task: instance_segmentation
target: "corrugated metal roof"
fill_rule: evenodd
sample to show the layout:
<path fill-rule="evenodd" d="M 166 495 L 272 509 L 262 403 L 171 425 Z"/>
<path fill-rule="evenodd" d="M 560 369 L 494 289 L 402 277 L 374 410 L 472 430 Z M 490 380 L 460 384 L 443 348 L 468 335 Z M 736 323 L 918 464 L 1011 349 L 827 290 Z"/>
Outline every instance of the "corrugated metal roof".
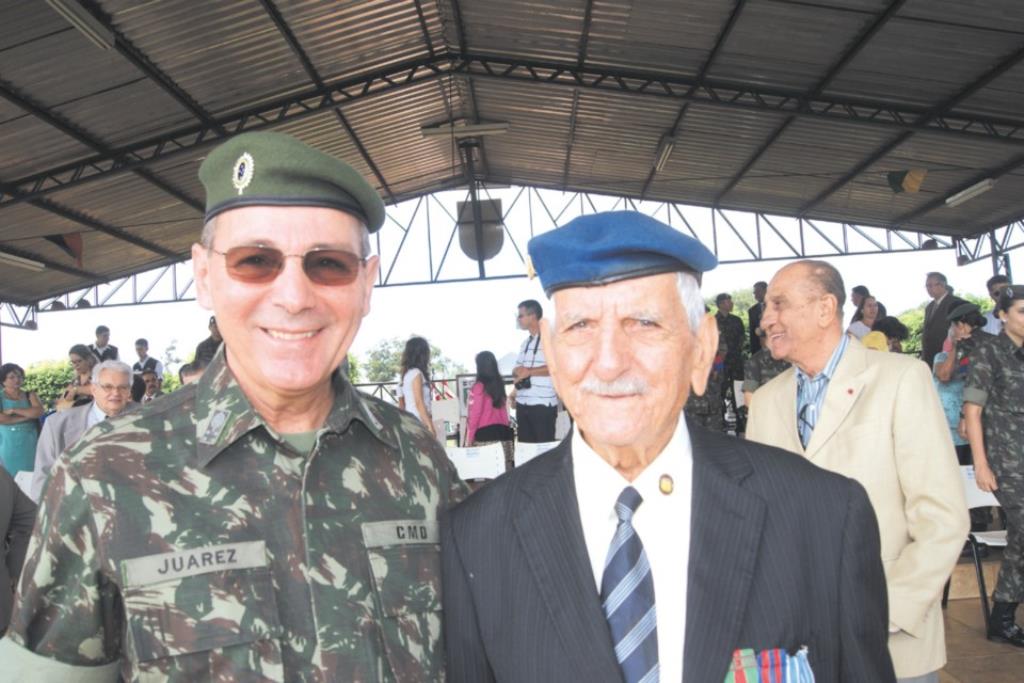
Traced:
<path fill-rule="evenodd" d="M 465 182 L 462 162 L 450 140 L 422 137 L 419 128 L 452 120 L 509 122 L 507 134 L 483 138 L 474 156 L 478 179 L 794 215 L 886 226 L 903 219 L 905 227 L 958 236 L 977 233 L 1024 216 L 1024 176 L 1014 171 L 1024 149 L 1024 88 L 1024 16 L 1018 0 L 908 0 L 884 23 L 890 0 L 546 0 L 272 0 L 284 26 L 259 2 L 228 0 L 86 0 L 123 41 L 114 50 L 99 50 L 42 1 L 0 4 L 0 192 L 45 190 L 35 206 L 0 193 L 0 248 L 36 255 L 54 268 L 3 282 L 0 299 L 26 303 L 82 285 L 85 277 L 61 271 L 78 265 L 43 236 L 77 231 L 86 234 L 84 270 L 108 278 L 169 262 L 168 252 L 184 257 L 200 227 L 198 165 L 222 134 L 205 126 L 209 116 L 235 130 L 258 125 L 290 133 L 349 162 L 383 193 L 400 200 Z M 335 101 L 352 134 L 317 95 L 273 112 L 260 109 L 315 90 L 313 78 L 282 30 L 290 31 L 319 77 L 332 86 L 346 81 L 351 87 Z M 960 92 L 946 130 L 883 126 L 891 109 L 907 125 Z M 944 197 L 996 170 L 1004 173 L 993 190 L 956 208 L 943 206 Z M 918 194 L 893 194 L 886 172 L 923 167 L 930 173 Z M 106 170 L 144 142 L 144 174 Z M 660 143 L 675 127 L 676 145 L 662 171 L 652 172 Z M 93 229 L 96 223 L 153 243 L 152 251 Z M 811 98 L 795 119 L 787 108 L 800 97 Z M 45 121 L 48 114 L 75 128 L 75 136 Z M 395 74 L 362 92 L 360 84 L 389 71 Z M 626 90 L 646 82 L 646 94 Z M 903 143 L 882 153 L 902 133 Z"/>

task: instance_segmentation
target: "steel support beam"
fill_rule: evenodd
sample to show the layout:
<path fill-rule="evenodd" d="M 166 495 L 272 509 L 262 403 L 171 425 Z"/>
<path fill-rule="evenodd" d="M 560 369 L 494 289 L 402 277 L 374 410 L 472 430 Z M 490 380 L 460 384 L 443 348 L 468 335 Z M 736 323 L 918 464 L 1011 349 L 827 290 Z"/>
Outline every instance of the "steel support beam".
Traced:
<path fill-rule="evenodd" d="M 800 214 L 805 215 L 826 199 L 850 182 L 868 168 L 882 159 L 921 129 L 922 126 L 928 126 L 934 121 L 939 120 L 976 93 L 1010 70 L 1024 62 L 1024 47 L 1023 45 L 973 82 L 942 102 L 917 117 L 913 122 L 914 127 L 905 131 L 882 145 L 816 196 L 801 207 Z M 982 178 L 993 177 L 985 174 Z"/>
<path fill-rule="evenodd" d="M 114 49 L 137 69 L 157 85 L 167 94 L 196 118 L 206 124 L 216 126 L 212 116 L 196 100 L 149 60 L 147 56 L 113 26 L 108 15 L 105 14 L 94 0 L 77 0 L 93 17 L 107 28 L 115 38 Z"/>
<path fill-rule="evenodd" d="M 28 199 L 30 205 L 70 221 L 129 243 L 167 258 L 179 258 L 180 255 L 162 246 L 95 219 L 79 211 L 69 208 L 45 198 Z M 19 191 L 0 183 L 0 193 L 4 193 L 14 196 L 21 196 Z"/>
<path fill-rule="evenodd" d="M 76 277 L 83 278 L 92 282 L 99 282 L 103 281 L 103 277 L 96 273 L 66 265 L 49 259 L 30 251 L 24 250 L 20 248 L 5 244 L 0 246 L 0 252 L 10 255 L 35 261 L 44 264 L 48 269 Z M 4 300 L 9 300 L 9 297 L 4 296 Z"/>
<path fill-rule="evenodd" d="M 994 231 L 995 243 L 988 234 L 970 240 L 845 223 L 830 223 L 666 202 L 638 201 L 628 197 L 532 188 L 514 188 L 505 195 L 502 220 L 510 247 L 484 265 L 464 257 L 455 245 L 460 217 L 456 212 L 456 201 L 466 201 L 466 212 L 473 211 L 474 226 L 480 225 L 478 192 L 491 193 L 470 181 L 470 190 L 457 196 L 428 195 L 391 208 L 384 228 L 376 234 L 377 250 L 382 265 L 377 287 L 391 287 L 525 277 L 524 251 L 520 246 L 535 234 L 551 230 L 577 216 L 607 210 L 631 208 L 653 216 L 711 246 L 722 264 L 918 251 L 955 249 L 961 262 L 985 259 L 1024 246 L 1024 223 L 1019 222 Z M 190 266 L 185 261 L 38 301 L 39 310 L 68 310 L 83 306 L 107 307 L 189 300 L 195 297 Z M 2 251 L 43 261 L 32 254 L 2 246 Z M 451 179 L 463 186 L 467 176 Z M 464 165 L 468 170 L 473 165 L 468 157 Z M 471 156 L 472 148 L 462 151 Z"/>
<path fill-rule="evenodd" d="M 44 123 L 56 129 L 100 155 L 109 156 L 114 154 L 113 150 L 100 140 L 83 129 L 17 91 L 6 82 L 0 81 L 0 97 Z M 203 205 L 183 192 L 156 177 L 153 173 L 145 169 L 133 169 L 136 175 L 199 212 L 203 212 Z"/>
<path fill-rule="evenodd" d="M 414 0 L 414 3 L 423 37 L 425 45 L 431 58 L 435 56 L 435 49 L 432 43 L 424 11 L 422 5 L 422 0 Z"/>
<path fill-rule="evenodd" d="M 1006 226 L 995 229 L 987 233 L 975 237 L 958 239 L 955 244 L 958 264 L 963 265 L 984 260 L 991 260 L 993 268 L 993 274 L 1011 275 L 1010 269 L 1009 252 L 1024 247 L 1024 221 L 1017 221 Z"/>
<path fill-rule="evenodd" d="M 317 89 L 321 90 L 325 89 L 325 84 L 316 68 L 301 45 L 288 24 L 272 0 L 258 0 L 298 60 Z M 334 112 L 340 124 L 357 148 L 359 153 L 374 175 L 392 204 L 398 202 L 385 178 L 351 125 L 340 109 L 335 108 Z"/>
<path fill-rule="evenodd" d="M 687 95 L 691 95 L 697 84 L 704 82 L 713 63 L 734 28 L 745 5 L 746 0 L 736 0 L 734 7 L 718 35 L 708 55 L 698 72 L 696 82 L 691 88 Z M 680 109 L 668 134 L 673 137 L 678 134 L 678 130 L 690 106 L 690 102 L 685 102 Z M 644 199 L 657 172 L 656 166 L 652 164 L 641 190 L 640 198 Z"/>
<path fill-rule="evenodd" d="M 568 186 L 569 175 L 570 171 L 572 151 L 575 140 L 575 136 L 579 104 L 579 90 L 574 91 L 570 115 L 570 121 L 564 162 L 563 167 L 562 182 L 563 186 Z"/>
<path fill-rule="evenodd" d="M 893 0 L 884 12 L 880 15 L 861 32 L 850 46 L 829 68 L 806 97 L 813 98 L 819 96 L 832 81 L 863 49 L 881 30 L 902 7 L 907 0 Z M 765 141 L 732 177 L 714 199 L 716 205 L 720 203 L 724 197 L 738 185 L 750 170 L 791 125 L 796 120 L 796 116 L 789 116 L 771 133 Z"/>
<path fill-rule="evenodd" d="M 997 179 L 1002 176 L 1012 172 L 1024 165 L 1024 154 L 1019 154 L 1000 166 L 980 172 L 967 181 L 957 186 L 945 196 L 940 196 L 927 202 L 922 206 L 907 213 L 897 219 L 893 225 L 900 226 L 910 222 L 934 210 L 943 206 L 948 198 L 988 178 Z"/>
<path fill-rule="evenodd" d="M 582 67 L 586 61 L 588 49 L 592 19 L 593 8 L 594 0 L 586 0 L 582 28 L 577 50 L 577 66 Z"/>
<path fill-rule="evenodd" d="M 612 91 L 628 94 L 688 101 L 713 108 L 769 113 L 845 123 L 887 130 L 929 131 L 960 139 L 998 141 L 1004 144 L 1024 146 L 1024 120 L 997 119 L 963 113 L 949 112 L 941 116 L 929 115 L 926 108 L 840 97 L 829 97 L 823 94 L 815 98 L 805 98 L 805 93 L 741 83 L 708 81 L 698 84 L 694 78 L 656 75 L 643 72 L 586 66 L 582 68 L 563 64 L 485 55 L 467 55 L 453 63 L 455 72 L 475 77 Z"/>
<path fill-rule="evenodd" d="M 259 130 L 317 115 L 345 104 L 431 80 L 451 72 L 448 58 L 414 60 L 373 74 L 340 81 L 326 87 L 279 99 L 218 120 L 216 127 L 198 124 L 122 147 L 107 155 L 101 154 L 8 183 L 18 190 L 18 194 L 0 190 L 0 207 L 20 202 L 138 168 L 150 163 L 199 152 L 222 141 L 224 137 L 217 130 L 224 129 L 228 136 L 251 130 Z"/>
<path fill-rule="evenodd" d="M 955 113 L 927 117 L 925 124 L 917 122 L 927 112 L 919 108 L 823 96 L 807 99 L 804 94 L 746 84 L 697 82 L 692 78 L 674 78 L 639 72 L 479 55 L 453 56 L 440 54 L 436 57 L 412 60 L 375 73 L 344 80 L 305 92 L 279 99 L 218 119 L 217 124 L 230 134 L 266 128 L 312 116 L 360 100 L 427 81 L 453 75 L 537 83 L 543 85 L 613 91 L 641 96 L 668 98 L 714 108 L 741 110 L 840 122 L 896 131 L 930 131 L 961 139 L 995 141 L 1024 147 L 1024 120 L 1012 121 Z M 103 154 L 9 182 L 23 194 L 15 196 L 4 192 L 0 198 L 0 207 L 140 167 L 148 163 L 197 152 L 223 139 L 214 128 L 200 124 L 124 146 L 108 155 Z"/>
<path fill-rule="evenodd" d="M 28 330 L 36 330 L 38 327 L 36 315 L 36 309 L 34 305 L 25 306 L 6 302 L 0 305 L 0 326 Z"/>

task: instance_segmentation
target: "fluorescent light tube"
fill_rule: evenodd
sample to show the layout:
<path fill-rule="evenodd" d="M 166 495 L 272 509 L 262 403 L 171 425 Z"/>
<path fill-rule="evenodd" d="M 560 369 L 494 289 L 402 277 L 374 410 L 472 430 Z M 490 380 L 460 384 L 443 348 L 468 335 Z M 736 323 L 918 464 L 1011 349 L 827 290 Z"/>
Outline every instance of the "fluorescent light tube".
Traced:
<path fill-rule="evenodd" d="M 995 184 L 995 180 L 991 178 L 987 178 L 949 197 L 945 199 L 945 204 L 950 207 L 955 207 L 980 195 L 992 189 Z"/>
<path fill-rule="evenodd" d="M 462 138 L 502 134 L 507 133 L 511 125 L 507 122 L 497 122 L 493 123 L 469 124 L 460 125 L 444 124 L 421 128 L 422 137 L 449 137 Z"/>
<path fill-rule="evenodd" d="M 655 167 L 655 171 L 660 173 L 663 169 L 672 153 L 676 142 L 676 138 L 667 135 L 662 137 L 660 144 L 656 153 Z"/>
<path fill-rule="evenodd" d="M 44 270 L 46 265 L 38 261 L 10 254 L 4 252 L 0 252 L 0 264 L 13 266 L 37 272 Z"/>
<path fill-rule="evenodd" d="M 97 47 L 104 50 L 108 50 L 114 45 L 115 39 L 112 31 L 98 20 L 74 0 L 46 0 L 47 4 L 67 21 Z"/>

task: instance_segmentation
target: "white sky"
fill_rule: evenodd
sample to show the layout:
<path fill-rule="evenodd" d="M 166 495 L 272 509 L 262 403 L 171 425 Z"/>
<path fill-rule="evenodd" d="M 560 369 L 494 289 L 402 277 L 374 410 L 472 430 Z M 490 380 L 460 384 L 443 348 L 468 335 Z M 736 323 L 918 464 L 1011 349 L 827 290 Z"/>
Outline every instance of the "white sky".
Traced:
<path fill-rule="evenodd" d="M 515 326 L 516 304 L 530 297 L 546 302 L 538 280 L 507 279 L 487 281 L 378 288 L 373 295 L 372 311 L 365 320 L 351 350 L 361 357 L 385 338 L 424 335 L 451 358 L 472 371 L 474 356 L 481 350 L 491 350 L 498 358 L 516 350 L 524 335 Z M 209 313 L 193 301 L 187 302 L 75 310 L 39 314 L 37 332 L 2 327 L 2 360 L 27 366 L 39 361 L 64 359 L 72 343 L 91 343 L 96 325 L 104 324 L 112 329 L 111 341 L 122 350 L 122 357 L 134 360 L 133 341 L 139 337 L 149 338 L 151 354 L 161 360 L 168 345 L 174 342 L 179 358 L 187 358 L 197 343 L 206 337 Z M 987 260 L 958 268 L 953 250 L 836 257 L 829 259 L 842 273 L 847 289 L 863 283 L 885 304 L 890 314 L 898 314 L 927 300 L 923 285 L 927 271 L 943 271 L 957 292 L 985 295 L 984 281 L 991 276 L 991 261 Z M 723 265 L 704 276 L 703 293 L 707 296 L 748 287 L 758 280 L 767 280 L 787 261 L 769 261 L 760 263 Z M 395 275 L 406 281 L 424 279 L 413 270 L 425 267 L 425 239 L 411 231 L 407 246 L 395 264 Z M 453 246 L 444 271 L 445 277 L 473 276 L 476 265 Z M 506 274 L 523 272 L 508 238 L 503 249 L 488 271 Z M 385 228 L 381 235 L 389 235 L 382 243 L 385 272 L 390 266 L 395 244 L 402 232 Z M 449 230 L 435 230 L 432 239 L 434 269 L 450 235 Z M 412 214 L 412 201 L 388 210 L 402 221 Z M 1011 253 L 1012 270 L 1024 273 L 1024 257 L 1020 250 Z M 688 213 L 690 223 L 703 239 L 706 229 Z M 725 253 L 738 254 L 736 242 L 720 245 Z M 528 232 L 515 238 L 520 249 L 524 249 Z M 505 222 L 522 224 L 525 220 L 512 214 Z M 528 209 L 524 200 L 509 213 Z M 561 214 L 559 222 L 567 221 L 571 214 Z M 513 201 L 505 194 L 506 211 Z M 727 239 L 720 223 L 720 241 Z M 741 232 L 745 227 L 731 214 Z M 698 216 L 708 215 L 706 210 L 696 210 Z M 551 226 L 536 226 L 538 233 Z"/>

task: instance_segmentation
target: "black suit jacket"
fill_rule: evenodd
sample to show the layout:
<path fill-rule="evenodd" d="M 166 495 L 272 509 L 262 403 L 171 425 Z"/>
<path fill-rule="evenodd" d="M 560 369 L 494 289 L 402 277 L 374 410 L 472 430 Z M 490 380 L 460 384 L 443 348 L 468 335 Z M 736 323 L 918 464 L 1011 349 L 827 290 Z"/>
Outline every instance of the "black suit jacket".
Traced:
<path fill-rule="evenodd" d="M 950 311 L 961 304 L 966 303 L 964 300 L 949 294 L 936 306 L 935 301 L 929 302 L 925 309 L 925 316 L 921 338 L 922 349 L 921 358 L 931 369 L 934 357 L 941 350 L 949 331 L 949 324 L 946 319 Z"/>
<path fill-rule="evenodd" d="M 884 683 L 896 680 L 887 649 L 887 601 L 876 520 L 864 490 L 853 481 L 825 471 L 788 452 L 718 434 L 689 423 L 694 464 L 684 657 L 684 683 L 722 683 L 734 649 L 784 647 L 793 651 L 806 644 L 817 682 Z M 442 522 L 445 629 L 450 681 L 454 683 L 536 683 L 554 682 L 619 683 L 622 679 L 600 604 L 584 541 L 575 492 L 569 438 L 552 451 L 490 483 L 451 511 Z"/>
<path fill-rule="evenodd" d="M 760 325 L 763 306 L 761 303 L 756 303 L 748 309 L 748 326 L 750 349 L 750 355 L 752 356 L 763 347 L 760 339 L 756 332 Z"/>
<path fill-rule="evenodd" d="M 0 634 L 4 633 L 9 624 L 13 602 L 12 582 L 17 580 L 21 572 L 34 523 L 36 508 L 35 504 L 20 490 L 12 477 L 4 468 L 0 466 Z"/>

